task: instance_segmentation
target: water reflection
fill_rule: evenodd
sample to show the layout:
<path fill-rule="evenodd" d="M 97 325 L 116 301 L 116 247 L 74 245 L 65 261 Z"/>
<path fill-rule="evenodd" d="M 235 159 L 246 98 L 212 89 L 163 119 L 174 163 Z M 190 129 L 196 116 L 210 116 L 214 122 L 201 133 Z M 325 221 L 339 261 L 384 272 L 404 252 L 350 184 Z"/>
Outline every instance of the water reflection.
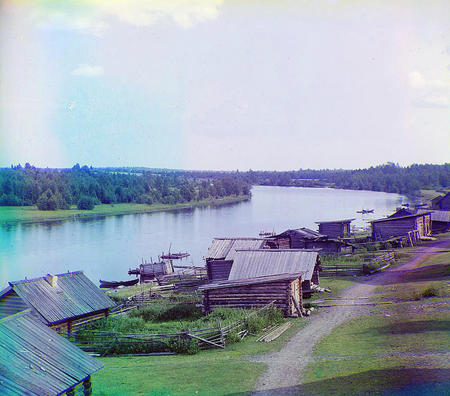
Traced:
<path fill-rule="evenodd" d="M 99 278 L 109 280 L 126 279 L 128 269 L 137 265 L 143 259 L 155 258 L 172 247 L 172 251 L 187 251 L 192 254 L 183 264 L 202 265 L 202 258 L 213 237 L 236 236 L 257 236 L 261 230 L 281 232 L 288 228 L 305 227 L 317 229 L 316 221 L 350 218 L 356 218 L 355 226 L 367 226 L 367 220 L 382 217 L 390 213 L 406 199 L 400 195 L 376 192 L 302 188 L 264 187 L 254 187 L 252 200 L 229 205 L 182 209 L 171 212 L 105 217 L 70 219 L 66 221 L 8 225 L 0 228 L 0 288 L 6 285 L 8 281 L 45 275 L 49 272 L 56 273 L 81 269 L 96 282 Z M 376 209 L 374 214 L 361 215 L 355 212 L 362 209 Z"/>

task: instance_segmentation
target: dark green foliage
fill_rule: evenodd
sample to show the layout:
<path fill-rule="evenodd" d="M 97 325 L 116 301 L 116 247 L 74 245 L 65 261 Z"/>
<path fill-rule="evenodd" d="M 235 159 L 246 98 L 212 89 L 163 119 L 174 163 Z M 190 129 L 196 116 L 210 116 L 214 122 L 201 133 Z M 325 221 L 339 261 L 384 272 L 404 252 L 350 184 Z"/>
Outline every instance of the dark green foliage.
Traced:
<path fill-rule="evenodd" d="M 422 290 L 421 295 L 421 296 L 426 298 L 429 297 L 434 297 L 439 295 L 439 290 L 437 287 L 431 286 L 429 286 Z"/>
<path fill-rule="evenodd" d="M 199 345 L 197 341 L 188 337 L 176 337 L 178 338 L 173 338 L 168 341 L 168 346 L 171 351 L 182 354 L 193 355 L 200 351 Z"/>
<path fill-rule="evenodd" d="M 145 170 L 133 171 L 129 169 L 94 169 L 86 166 L 80 167 L 78 163 L 71 169 L 37 169 L 28 164 L 23 168 L 19 166 L 8 169 L 0 169 L 0 206 L 21 206 L 36 205 L 43 210 L 67 209 L 72 205 L 79 205 L 81 201 L 83 209 L 89 209 L 92 204 L 85 205 L 86 198 L 90 199 L 96 204 L 131 203 L 154 204 L 158 203 L 169 204 L 183 203 L 197 200 L 235 195 L 249 195 L 250 186 L 242 174 L 234 173 L 225 174 L 218 172 L 207 178 L 184 171 L 151 171 Z"/>
<path fill-rule="evenodd" d="M 163 321 L 172 320 L 189 319 L 193 320 L 198 319 L 202 316 L 202 312 L 201 308 L 197 307 L 193 304 L 179 304 L 172 307 L 167 310 L 162 312 L 157 316 L 157 320 Z"/>
<path fill-rule="evenodd" d="M 281 311 L 275 308 L 272 308 L 265 310 L 259 314 L 248 317 L 245 320 L 246 329 L 252 334 L 258 334 L 262 330 L 268 326 L 272 324 L 281 323 L 283 320 L 283 315 Z"/>
<path fill-rule="evenodd" d="M 90 210 L 94 209 L 95 205 L 95 200 L 92 198 L 88 196 L 82 196 L 78 202 L 77 204 L 77 208 L 81 210 Z"/>
<path fill-rule="evenodd" d="M 241 337 L 239 335 L 237 330 L 231 330 L 226 336 L 226 344 L 230 344 L 237 343 L 241 341 Z"/>

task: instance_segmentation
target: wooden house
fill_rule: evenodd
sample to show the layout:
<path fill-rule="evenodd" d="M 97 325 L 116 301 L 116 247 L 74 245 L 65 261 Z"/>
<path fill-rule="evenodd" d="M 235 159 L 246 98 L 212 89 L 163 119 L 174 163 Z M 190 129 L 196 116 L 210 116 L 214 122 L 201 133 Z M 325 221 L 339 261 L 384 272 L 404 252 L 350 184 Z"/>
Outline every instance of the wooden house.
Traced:
<path fill-rule="evenodd" d="M 418 213 L 424 213 L 431 212 L 431 233 L 439 233 L 448 232 L 450 229 L 450 211 L 444 210 L 419 210 Z"/>
<path fill-rule="evenodd" d="M 302 290 L 305 297 L 310 295 L 311 291 L 311 283 L 319 285 L 319 272 L 321 269 L 319 253 L 315 250 L 285 249 L 262 249 L 258 250 L 237 250 L 228 279 L 229 281 L 256 278 L 265 276 L 289 273 L 302 273 Z"/>
<path fill-rule="evenodd" d="M 70 395 L 80 394 L 91 395 L 92 391 L 90 376 L 103 367 L 102 363 L 92 357 L 36 319 L 29 310 L 0 319 L 0 393 L 5 396 L 14 395 L 33 395 L 37 396 Z"/>
<path fill-rule="evenodd" d="M 0 293 L 0 318 L 23 311 L 29 307 L 33 316 L 48 326 L 60 333 L 70 333 L 78 327 L 88 322 L 108 316 L 109 310 L 116 305 L 110 298 L 84 275 L 82 271 L 51 275 L 34 279 L 10 282 L 8 287 Z"/>
<path fill-rule="evenodd" d="M 266 247 L 273 249 L 320 249 L 322 254 L 327 254 L 338 253 L 348 248 L 351 250 L 351 245 L 347 242 L 330 238 L 326 235 L 320 233 L 306 228 L 300 228 L 298 229 L 289 229 L 280 234 L 271 236 L 267 238 Z"/>
<path fill-rule="evenodd" d="M 266 240 L 262 238 L 214 238 L 214 239 L 205 256 L 208 280 L 210 281 L 227 280 L 230 272 L 234 257 L 237 249 L 260 249 L 264 247 L 266 243 Z"/>
<path fill-rule="evenodd" d="M 372 229 L 372 238 L 374 241 L 379 240 L 386 240 L 395 237 L 406 237 L 410 231 L 417 231 L 419 237 L 428 235 L 431 231 L 431 213 L 427 211 L 423 213 L 407 215 L 406 216 L 390 217 L 371 221 Z"/>
<path fill-rule="evenodd" d="M 319 222 L 315 223 L 319 225 L 319 233 L 326 235 L 330 238 L 341 238 L 346 237 L 350 235 L 351 231 L 350 223 L 356 219 L 352 218 L 353 219 L 348 219 L 329 221 Z"/>
<path fill-rule="evenodd" d="M 449 192 L 444 195 L 441 195 L 434 198 L 431 202 L 431 208 L 437 210 L 450 210 L 450 192 Z"/>
<path fill-rule="evenodd" d="M 297 316 L 301 314 L 302 308 L 302 294 L 301 289 L 302 273 L 287 273 L 236 280 L 227 280 L 205 285 L 200 287 L 203 293 L 203 304 L 205 312 L 208 313 L 215 309 L 220 307 L 239 308 L 257 308 L 262 307 L 273 301 L 275 307 L 281 310 L 285 316 Z"/>

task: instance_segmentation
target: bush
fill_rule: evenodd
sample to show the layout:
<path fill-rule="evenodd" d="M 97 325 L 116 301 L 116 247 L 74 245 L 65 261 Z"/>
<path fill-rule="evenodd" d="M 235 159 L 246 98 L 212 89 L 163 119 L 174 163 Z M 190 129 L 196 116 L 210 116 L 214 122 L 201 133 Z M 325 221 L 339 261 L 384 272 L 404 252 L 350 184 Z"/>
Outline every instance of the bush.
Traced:
<path fill-rule="evenodd" d="M 433 286 L 429 286 L 424 289 L 420 292 L 421 297 L 426 297 L 424 298 L 438 296 L 439 294 L 439 289 Z"/>
<path fill-rule="evenodd" d="M 173 338 L 169 340 L 168 345 L 169 349 L 173 352 L 182 354 L 193 355 L 199 352 L 200 350 L 199 346 L 197 341 L 187 337 L 179 337 L 177 338 Z"/>
<path fill-rule="evenodd" d="M 162 321 L 170 320 L 191 319 L 197 319 L 203 316 L 201 308 L 197 307 L 193 304 L 181 303 L 183 304 L 178 304 L 158 314 L 157 320 Z"/>
<path fill-rule="evenodd" d="M 78 202 L 77 204 L 77 208 L 80 210 L 90 210 L 94 209 L 96 201 L 96 200 L 90 197 L 86 196 L 82 196 Z"/>
<path fill-rule="evenodd" d="M 249 333 L 256 334 L 265 328 L 272 324 L 281 323 L 283 320 L 283 315 L 281 311 L 275 308 L 271 308 L 266 310 L 265 310 L 256 315 L 254 315 L 245 319 L 245 326 Z"/>
<path fill-rule="evenodd" d="M 237 343 L 241 341 L 241 338 L 238 333 L 237 330 L 232 330 L 234 331 L 230 331 L 226 336 L 226 343 L 229 344 Z"/>

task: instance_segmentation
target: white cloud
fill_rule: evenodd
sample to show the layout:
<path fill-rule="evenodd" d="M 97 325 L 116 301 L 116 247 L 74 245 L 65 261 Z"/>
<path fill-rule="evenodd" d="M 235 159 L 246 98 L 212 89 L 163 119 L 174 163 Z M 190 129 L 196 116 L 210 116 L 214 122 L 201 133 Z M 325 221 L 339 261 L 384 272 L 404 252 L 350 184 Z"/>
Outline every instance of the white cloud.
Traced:
<path fill-rule="evenodd" d="M 413 102 L 415 106 L 419 107 L 434 108 L 442 108 L 449 107 L 450 105 L 450 99 L 448 96 L 442 95 L 440 96 L 425 96 L 418 99 Z"/>
<path fill-rule="evenodd" d="M 104 73 L 103 67 L 99 66 L 94 66 L 86 64 L 80 64 L 76 69 L 72 71 L 72 74 L 77 76 L 92 77 L 103 75 Z"/>
<path fill-rule="evenodd" d="M 169 19 L 183 28 L 189 28 L 199 23 L 215 19 L 219 14 L 219 8 L 224 0 L 95 0 L 87 3 L 81 2 L 67 6 L 62 2 L 53 2 L 48 5 L 41 5 L 36 11 L 34 17 L 39 27 L 50 29 L 61 29 L 74 30 L 98 36 L 102 35 L 109 26 L 106 20 L 112 16 L 123 22 L 137 26 L 149 26 L 161 20 Z"/>
<path fill-rule="evenodd" d="M 426 79 L 419 71 L 415 70 L 408 74 L 410 87 L 414 89 L 413 95 L 415 96 L 412 102 L 414 106 L 418 107 L 433 108 L 442 108 L 450 106 L 450 83 L 440 79 Z"/>

